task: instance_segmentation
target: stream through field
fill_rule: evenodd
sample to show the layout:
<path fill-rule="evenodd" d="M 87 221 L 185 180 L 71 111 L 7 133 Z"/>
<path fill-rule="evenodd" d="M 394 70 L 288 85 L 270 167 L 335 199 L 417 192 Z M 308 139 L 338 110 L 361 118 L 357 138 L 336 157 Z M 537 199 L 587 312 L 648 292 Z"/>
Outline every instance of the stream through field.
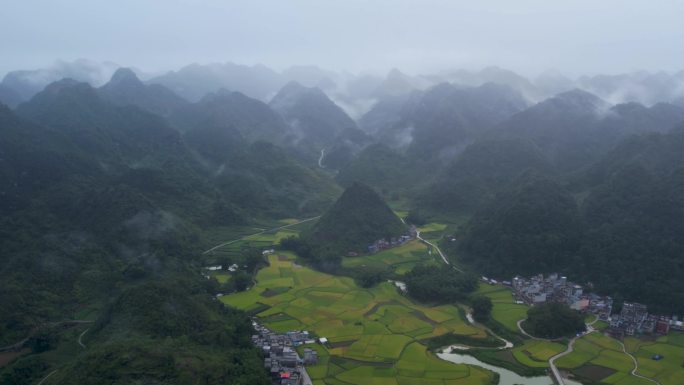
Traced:
<path fill-rule="evenodd" d="M 451 352 L 437 354 L 440 358 L 454 363 L 471 365 L 476 366 L 498 373 L 500 377 L 499 385 L 553 385 L 553 380 L 548 376 L 524 377 L 509 370 L 485 363 L 472 356 L 463 354 L 456 353 L 449 351 Z M 565 385 L 582 385 L 581 383 L 565 379 Z"/>

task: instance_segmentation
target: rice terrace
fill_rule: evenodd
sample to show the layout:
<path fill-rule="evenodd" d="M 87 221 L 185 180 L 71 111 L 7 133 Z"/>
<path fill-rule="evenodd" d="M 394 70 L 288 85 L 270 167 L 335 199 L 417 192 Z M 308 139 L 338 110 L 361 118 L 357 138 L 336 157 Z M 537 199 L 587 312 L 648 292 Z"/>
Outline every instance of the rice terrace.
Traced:
<path fill-rule="evenodd" d="M 319 363 L 306 368 L 315 385 L 370 384 L 445 384 L 498 384 L 500 375 L 475 365 L 457 364 L 440 359 L 437 355 L 440 341 L 446 346 L 454 343 L 466 345 L 463 353 L 472 355 L 481 361 L 526 375 L 543 375 L 549 368 L 548 359 L 565 351 L 568 340 L 552 342 L 528 338 L 519 332 L 517 322 L 526 317 L 527 306 L 515 303 L 511 292 L 506 286 L 481 283 L 476 293 L 490 298 L 493 304 L 491 324 L 498 326 L 496 332 L 516 342 L 512 349 L 501 349 L 504 343 L 485 326 L 469 322 L 466 316 L 467 307 L 459 304 L 432 306 L 418 304 L 407 297 L 390 280 L 369 288 L 360 287 L 352 278 L 323 273 L 297 263 L 297 256 L 291 252 L 278 251 L 268 256 L 268 266 L 259 270 L 255 278 L 255 286 L 247 291 L 219 297 L 222 302 L 258 318 L 259 323 L 276 332 L 283 333 L 294 330 L 305 330 L 318 338 L 327 338 L 327 344 L 305 345 L 318 353 Z M 629 356 L 623 352 L 618 341 L 598 333 L 591 333 L 576 340 L 574 351 L 558 360 L 557 367 L 582 383 L 601 383 L 623 385 L 643 385 L 655 383 L 677 385 L 684 381 L 681 365 L 684 361 L 684 334 L 678 333 L 650 342 L 632 338 L 625 340 L 627 352 L 634 354 L 639 363 L 639 373 L 649 376 L 649 380 L 632 375 L 633 364 Z M 425 243 L 415 240 L 404 245 L 377 253 L 344 259 L 343 268 L 362 268 L 369 267 L 388 269 L 398 278 L 418 265 L 439 265 L 442 261 Z M 297 228 L 292 227 L 245 236 L 225 251 L 215 250 L 216 256 L 248 244 L 256 246 L 274 245 L 285 236 L 297 234 Z M 421 228 L 436 241 L 447 225 L 432 223 Z M 667 352 L 667 359 L 659 362 L 650 359 L 654 351 Z M 281 223 L 298 225 L 293 219 Z M 300 355 L 304 346 L 298 348 Z"/>
<path fill-rule="evenodd" d="M 293 256 L 270 255 L 269 260 L 270 266 L 261 270 L 257 276 L 257 286 L 246 292 L 221 298 L 225 303 L 250 312 L 266 309 L 256 314 L 266 326 L 276 331 L 308 330 L 331 341 L 325 353 L 330 357 L 320 367 L 309 370 L 313 379 L 326 381 L 321 383 L 339 384 L 343 383 L 364 384 L 372 374 L 376 384 L 414 383 L 419 384 L 489 384 L 493 375 L 478 368 L 447 363 L 432 355 L 419 341 L 448 333 L 485 337 L 484 331 L 469 325 L 460 317 L 458 309 L 452 305 L 432 308 L 417 305 L 399 294 L 392 283 L 383 283 L 371 289 L 361 289 L 350 278 L 327 275 L 296 264 Z M 275 295 L 263 295 L 272 292 L 280 293 Z"/>

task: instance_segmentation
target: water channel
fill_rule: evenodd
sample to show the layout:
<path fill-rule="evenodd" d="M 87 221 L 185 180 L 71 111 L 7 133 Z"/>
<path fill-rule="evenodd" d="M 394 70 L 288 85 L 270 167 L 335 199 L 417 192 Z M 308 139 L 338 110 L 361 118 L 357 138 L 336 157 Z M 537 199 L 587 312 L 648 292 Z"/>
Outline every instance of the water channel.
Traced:
<path fill-rule="evenodd" d="M 472 356 L 463 354 L 455 353 L 449 348 L 446 353 L 438 353 L 437 356 L 448 361 L 459 364 L 466 364 L 476 366 L 498 373 L 500 377 L 499 385 L 552 385 L 553 381 L 550 376 L 523 377 L 509 370 L 485 363 Z M 564 381 L 566 385 L 582 385 L 581 383 L 566 379 Z"/>

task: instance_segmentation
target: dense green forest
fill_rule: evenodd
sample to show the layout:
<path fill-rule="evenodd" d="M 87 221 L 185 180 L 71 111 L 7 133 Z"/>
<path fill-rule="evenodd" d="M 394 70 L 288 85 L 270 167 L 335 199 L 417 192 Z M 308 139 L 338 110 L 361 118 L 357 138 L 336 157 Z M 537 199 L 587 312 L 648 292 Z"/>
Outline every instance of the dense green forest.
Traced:
<path fill-rule="evenodd" d="M 680 129 L 664 134 L 657 133 L 628 138 L 598 161 L 582 171 L 569 174 L 526 172 L 514 180 L 503 185 L 492 198 L 480 205 L 469 221 L 456 236 L 459 241 L 442 243 L 449 252 L 484 273 L 504 278 L 517 274 L 530 275 L 542 272 L 562 272 L 584 282 L 591 282 L 599 292 L 646 303 L 656 312 L 683 313 L 681 293 L 684 288 L 678 278 L 682 273 L 682 258 L 684 247 L 680 236 L 684 204 L 681 199 L 683 134 Z"/>
<path fill-rule="evenodd" d="M 457 85 L 439 82 L 423 90 L 392 86 L 365 93 L 380 99 L 356 122 L 321 89 L 289 81 L 268 103 L 232 90 L 215 90 L 186 101 L 162 85 L 144 83 L 130 70 L 120 69 L 103 88 L 68 79 L 58 80 L 13 109 L 0 106 L 0 344 L 25 346 L 22 356 L 0 369 L 0 384 L 33 384 L 56 369 L 50 383 L 267 384 L 260 357 L 250 343 L 251 325 L 246 315 L 220 305 L 215 294 L 248 289 L 257 270 L 266 263 L 259 250 L 243 250 L 238 260 L 243 268 L 223 285 L 200 274 L 211 233 L 239 228 L 245 231 L 282 219 L 322 217 L 297 237 L 282 238 L 280 246 L 297 254 L 303 262 L 327 272 L 352 275 L 362 287 L 370 287 L 389 277 L 385 268 L 342 268 L 344 256 L 366 253 L 373 242 L 406 234 L 407 227 L 385 201 L 418 225 L 438 219 L 450 225 L 439 246 L 468 274 L 443 266 L 416 266 L 404 276 L 412 299 L 431 304 L 462 302 L 471 304 L 479 321 L 490 317 L 491 302 L 472 294 L 477 285 L 476 273 L 499 278 L 559 271 L 603 294 L 647 304 L 653 313 L 684 314 L 684 131 L 684 108 L 662 103 L 646 107 L 636 103 L 613 105 L 583 90 L 567 91 L 531 106 L 519 88 L 492 83 Z M 529 315 L 528 328 L 540 336 L 553 337 L 573 333 L 581 326 L 575 321 L 556 331 L 558 313 L 574 320 L 564 309 L 541 309 Z M 73 344 L 79 336 L 87 349 Z M 228 260 L 210 261 L 228 266 Z"/>
<path fill-rule="evenodd" d="M 407 231 L 407 227 L 372 188 L 357 182 L 348 187 L 335 203 L 319 220 L 310 232 L 305 233 L 303 237 L 317 254 L 344 256 L 350 252 L 361 253 L 366 253 L 368 246 L 380 239 L 390 240 L 390 238 L 405 235 Z"/>
<path fill-rule="evenodd" d="M 340 191 L 332 179 L 271 143 L 250 141 L 229 128 L 181 133 L 165 119 L 137 107 L 112 102 L 87 84 L 64 80 L 51 85 L 15 111 L 0 105 L 2 195 L 0 227 L 0 278 L 4 284 L 0 296 L 0 347 L 23 341 L 32 352 L 1 369 L 0 380 L 4 384 L 31 384 L 55 369 L 51 383 L 97 383 L 125 384 L 140 381 L 150 384 L 268 383 L 260 357 L 250 342 L 251 325 L 246 315 L 225 308 L 213 299 L 216 292 L 238 289 L 240 278 L 224 288 L 200 275 L 204 229 L 216 226 L 245 225 L 256 219 L 314 215 L 330 204 Z M 65 352 L 65 346 L 77 346 L 73 334 L 88 329 L 83 341 L 89 348 Z M 130 87 L 129 79 L 117 79 L 107 91 L 117 95 L 116 87 Z"/>
<path fill-rule="evenodd" d="M 546 338 L 550 338 L 571 337 L 585 330 L 584 317 L 581 313 L 571 309 L 566 305 L 557 303 L 546 303 L 541 305 L 535 306 L 528 310 L 528 317 L 522 326 L 529 333 L 537 337 Z"/>
<path fill-rule="evenodd" d="M 430 303 L 455 303 L 463 301 L 467 299 L 470 293 L 477 289 L 478 283 L 477 278 L 474 274 L 462 273 L 457 271 L 449 266 L 441 266 L 439 267 L 419 265 L 415 267 L 404 276 L 404 280 L 407 286 L 409 296 L 423 302 Z"/>
<path fill-rule="evenodd" d="M 532 171 L 521 176 L 490 200 L 488 204 L 475 213 L 464 231 L 461 247 L 463 260 L 476 266 L 479 270 L 500 276 L 514 273 L 530 275 L 537 271 L 552 271 L 571 262 L 571 258 L 576 254 L 582 235 L 578 208 L 572 196 L 557 183 L 546 177 Z"/>

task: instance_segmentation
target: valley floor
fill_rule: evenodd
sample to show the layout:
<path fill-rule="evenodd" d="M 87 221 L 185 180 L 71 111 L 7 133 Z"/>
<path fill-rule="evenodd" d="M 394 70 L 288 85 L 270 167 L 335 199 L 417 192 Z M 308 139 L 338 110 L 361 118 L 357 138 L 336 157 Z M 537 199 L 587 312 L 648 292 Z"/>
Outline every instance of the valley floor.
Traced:
<path fill-rule="evenodd" d="M 454 305 L 428 306 L 417 304 L 401 294 L 390 281 L 368 289 L 359 287 L 351 278 L 325 274 L 297 264 L 295 255 L 284 251 L 269 256 L 269 265 L 258 272 L 255 286 L 246 292 L 220 297 L 225 304 L 244 310 L 260 319 L 261 323 L 275 331 L 306 330 L 329 341 L 326 345 L 307 345 L 318 352 L 319 364 L 307 368 L 315 385 L 364 384 L 491 384 L 495 381 L 493 373 L 476 366 L 450 363 L 440 359 L 425 346 L 427 339 L 451 333 L 475 341 L 492 338 L 483 326 L 470 324 L 465 318 L 463 310 Z M 515 303 L 510 290 L 503 286 L 482 283 L 477 292 L 490 298 L 494 305 L 492 319 L 504 333 L 515 336 L 520 341 L 511 349 L 472 349 L 476 356 L 486 355 L 487 360 L 521 372 L 527 369 L 547 370 L 550 359 L 567 349 L 567 343 L 530 339 L 520 333 L 517 323 L 526 317 L 527 307 Z M 654 383 L 631 374 L 634 367 L 631 359 L 621 348 L 619 342 L 600 333 L 591 333 L 575 340 L 573 351 L 557 359 L 555 363 L 559 369 L 579 381 L 623 385 L 637 385 Z M 663 385 L 679 385 L 684 383 L 684 333 L 672 333 L 668 336 L 652 340 L 629 338 L 625 341 L 626 351 L 634 355 L 639 364 L 638 374 L 653 379 Z M 424 243 L 417 240 L 403 246 L 372 255 L 344 259 L 344 267 L 384 266 L 400 276 L 416 265 L 441 263 L 441 257 Z M 275 242 L 286 234 L 296 234 L 295 230 L 286 229 L 256 236 L 252 240 Z M 435 243 L 445 225 L 430 224 L 422 230 Z M 650 358 L 657 353 L 666 358 L 657 362 Z"/>

